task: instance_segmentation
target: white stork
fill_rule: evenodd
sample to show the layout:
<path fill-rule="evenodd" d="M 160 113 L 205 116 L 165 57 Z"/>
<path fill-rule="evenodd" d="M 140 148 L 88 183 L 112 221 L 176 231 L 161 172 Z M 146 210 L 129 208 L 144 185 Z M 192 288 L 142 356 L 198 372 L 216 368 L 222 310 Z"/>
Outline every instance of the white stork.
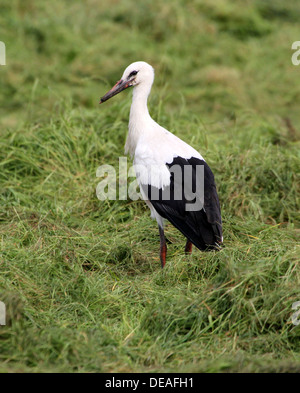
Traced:
<path fill-rule="evenodd" d="M 213 174 L 211 170 L 203 158 L 196 150 L 168 131 L 153 120 L 148 112 L 147 101 L 154 79 L 154 68 L 145 62 L 141 61 L 133 63 L 126 68 L 121 78 L 110 91 L 101 98 L 100 104 L 127 88 L 133 86 L 133 95 L 129 123 L 129 130 L 125 146 L 125 154 L 129 153 L 134 158 L 133 162 L 137 178 L 143 198 L 151 210 L 151 215 L 158 223 L 160 238 L 160 257 L 162 268 L 165 264 L 167 248 L 164 233 L 164 219 L 168 219 L 187 239 L 185 250 L 187 254 L 191 253 L 193 244 L 202 251 L 213 250 L 218 250 L 223 240 L 220 207 Z M 179 174 L 174 168 L 183 170 Z M 202 171 L 196 169 L 202 167 Z"/>

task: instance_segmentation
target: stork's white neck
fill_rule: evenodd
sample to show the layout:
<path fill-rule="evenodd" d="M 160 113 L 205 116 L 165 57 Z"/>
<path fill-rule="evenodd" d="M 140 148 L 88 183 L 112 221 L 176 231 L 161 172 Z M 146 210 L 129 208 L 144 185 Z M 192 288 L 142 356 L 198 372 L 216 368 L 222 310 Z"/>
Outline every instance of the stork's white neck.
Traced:
<path fill-rule="evenodd" d="M 133 89 L 133 94 L 131 107 L 130 111 L 129 126 L 129 130 L 125 146 L 125 154 L 130 153 L 131 156 L 133 156 L 135 151 L 138 140 L 143 133 L 149 131 L 149 126 L 153 121 L 149 113 L 147 105 L 147 100 L 151 90 L 152 82 L 147 84 L 146 82 L 136 85 Z"/>

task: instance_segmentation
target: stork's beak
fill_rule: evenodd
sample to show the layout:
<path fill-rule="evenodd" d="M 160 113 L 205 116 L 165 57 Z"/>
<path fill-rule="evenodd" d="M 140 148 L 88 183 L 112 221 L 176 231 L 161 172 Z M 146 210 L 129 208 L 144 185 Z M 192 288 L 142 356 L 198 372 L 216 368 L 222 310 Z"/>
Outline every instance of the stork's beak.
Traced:
<path fill-rule="evenodd" d="M 124 81 L 121 79 L 114 85 L 112 89 L 107 92 L 100 100 L 100 104 L 106 101 L 115 95 L 119 93 L 127 88 L 131 86 L 131 85 L 130 81 Z"/>

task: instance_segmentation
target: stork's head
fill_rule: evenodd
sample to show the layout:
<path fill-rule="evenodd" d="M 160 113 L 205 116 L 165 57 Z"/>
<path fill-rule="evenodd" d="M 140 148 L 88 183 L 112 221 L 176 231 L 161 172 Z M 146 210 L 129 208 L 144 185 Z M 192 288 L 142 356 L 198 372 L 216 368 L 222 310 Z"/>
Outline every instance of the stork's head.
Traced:
<path fill-rule="evenodd" d="M 144 86 L 148 89 L 151 88 L 154 78 L 154 68 L 147 63 L 142 61 L 138 61 L 133 63 L 126 68 L 123 74 L 121 79 L 114 85 L 112 89 L 107 92 L 100 100 L 100 103 L 104 102 L 110 98 L 131 86 Z"/>

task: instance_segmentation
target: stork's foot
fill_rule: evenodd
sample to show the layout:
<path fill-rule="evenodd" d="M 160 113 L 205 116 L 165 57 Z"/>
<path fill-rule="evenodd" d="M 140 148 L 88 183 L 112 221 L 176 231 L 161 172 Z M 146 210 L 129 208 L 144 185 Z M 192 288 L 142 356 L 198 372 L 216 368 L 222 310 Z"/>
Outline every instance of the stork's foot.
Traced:
<path fill-rule="evenodd" d="M 185 248 L 185 254 L 187 255 L 191 255 L 192 251 L 192 242 L 191 242 L 188 240 L 187 240 Z"/>

